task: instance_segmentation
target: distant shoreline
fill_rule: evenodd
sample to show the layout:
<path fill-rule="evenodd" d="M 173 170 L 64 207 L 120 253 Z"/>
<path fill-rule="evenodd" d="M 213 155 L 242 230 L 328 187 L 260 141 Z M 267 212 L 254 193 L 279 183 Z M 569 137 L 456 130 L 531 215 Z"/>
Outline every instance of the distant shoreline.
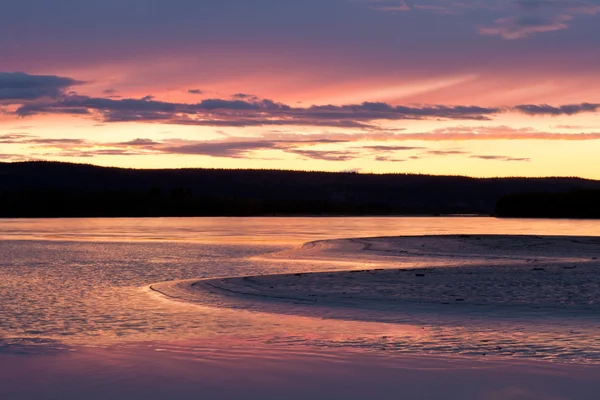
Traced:
<path fill-rule="evenodd" d="M 598 217 L 546 217 L 524 216 L 500 216 L 488 214 L 470 214 L 466 215 L 458 214 L 443 214 L 439 215 L 429 214 L 263 214 L 257 214 L 255 215 L 185 215 L 180 216 L 176 215 L 132 216 L 125 215 L 113 216 L 24 216 L 12 217 L 0 216 L 0 220 L 25 220 L 46 219 L 50 220 L 63 219 L 75 220 L 76 219 L 150 219 L 173 218 L 181 218 L 185 219 L 192 218 L 245 218 L 249 219 L 254 218 L 484 218 L 507 219 L 540 220 L 546 219 L 551 220 L 598 220 Z"/>
<path fill-rule="evenodd" d="M 208 169 L 154 170 L 135 170 L 50 162 L 0 163 L 0 218 L 96 218 L 211 217 L 384 217 L 481 216 L 555 218 L 600 218 L 600 212 L 595 205 L 600 202 L 600 182 L 576 178 L 479 178 L 406 174 L 389 174 L 385 175 L 263 170 L 212 170 Z"/>
<path fill-rule="evenodd" d="M 144 219 L 149 218 L 153 219 L 166 218 L 497 218 L 492 215 L 482 214 L 478 215 L 474 214 L 464 215 L 459 214 L 437 215 L 417 214 L 419 215 L 409 214 L 268 214 L 260 215 L 191 215 L 179 216 L 175 215 L 141 216 L 129 216 L 125 215 L 119 216 L 43 216 L 21 217 L 4 217 L 0 216 L 0 219 L 11 220 L 48 219 L 117 219 L 121 218 L 132 219 Z"/>

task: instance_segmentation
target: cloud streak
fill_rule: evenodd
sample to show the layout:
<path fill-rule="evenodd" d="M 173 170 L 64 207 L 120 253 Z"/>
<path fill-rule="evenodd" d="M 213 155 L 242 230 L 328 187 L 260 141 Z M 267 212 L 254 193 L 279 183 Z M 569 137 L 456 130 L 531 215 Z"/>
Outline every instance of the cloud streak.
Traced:
<path fill-rule="evenodd" d="M 21 72 L 0 72 L 0 104 L 6 104 L 17 103 L 23 101 L 31 101 L 43 99 L 56 99 L 62 96 L 68 88 L 83 83 L 70 78 L 51 75 L 32 75 Z"/>
<path fill-rule="evenodd" d="M 558 106 L 553 106 L 545 104 L 543 105 L 520 105 L 513 108 L 517 111 L 529 115 L 548 115 L 553 116 L 566 115 L 570 116 L 582 113 L 593 113 L 600 110 L 600 104 L 583 103 L 579 104 L 574 104 Z"/>
<path fill-rule="evenodd" d="M 458 120 L 487 121 L 492 120 L 500 114 L 519 113 L 531 116 L 569 116 L 600 111 L 600 103 L 584 103 L 560 105 L 538 104 L 524 104 L 512 106 L 490 107 L 471 105 L 395 105 L 383 102 L 364 102 L 355 104 L 296 106 L 240 93 L 229 99 L 211 98 L 192 103 L 162 101 L 149 96 L 137 99 L 132 98 L 94 97 L 76 94 L 70 91 L 71 87 L 82 83 L 74 79 L 55 76 L 31 75 L 20 73 L 0 73 L 0 91 L 6 101 L 15 106 L 14 115 L 24 118 L 52 114 L 88 117 L 102 123 L 127 122 L 138 122 L 196 126 L 227 127 L 295 126 L 331 127 L 372 130 L 379 129 L 382 121 L 439 120 Z M 4 114 L 11 113 L 5 109 Z"/>
<path fill-rule="evenodd" d="M 339 105 L 315 105 L 308 107 L 295 107 L 267 99 L 206 99 L 194 104 L 158 101 L 148 97 L 140 99 L 126 99 L 96 98 L 78 95 L 66 95 L 54 102 L 39 102 L 24 104 L 15 111 L 19 117 L 28 117 L 43 114 L 67 114 L 92 116 L 103 122 L 158 122 L 183 125 L 218 126 L 244 127 L 249 126 L 273 126 L 294 125 L 360 128 L 372 127 L 373 121 L 384 120 L 390 121 L 436 119 L 488 120 L 502 110 L 491 107 L 433 105 L 421 106 L 396 106 L 381 102 L 364 102 L 359 104 Z"/>
<path fill-rule="evenodd" d="M 502 38 L 511 40 L 525 38 L 534 34 L 539 33 L 563 30 L 568 29 L 568 24 L 574 17 L 564 14 L 549 18 L 534 16 L 525 16 L 501 18 L 495 20 L 494 25 L 480 28 L 478 32 L 484 35 L 501 36 Z"/>
<path fill-rule="evenodd" d="M 495 155 L 471 155 L 470 158 L 485 160 L 497 161 L 510 162 L 530 162 L 531 160 L 530 158 L 518 157 L 501 156 Z"/>
<path fill-rule="evenodd" d="M 442 142 L 449 141 L 526 139 L 547 140 L 564 140 L 567 135 L 570 140 L 600 140 L 600 133 L 590 134 L 556 134 L 525 129 L 515 130 L 506 127 L 478 128 L 457 127 L 450 129 L 419 133 L 389 133 L 362 135 L 341 134 L 319 135 L 307 135 L 295 134 L 279 135 L 279 138 L 257 137 L 253 138 L 231 137 L 226 140 L 208 141 L 177 139 L 154 140 L 143 138 L 119 142 L 98 142 L 82 139 L 54 138 L 44 138 L 22 133 L 0 135 L 0 143 L 26 145 L 33 149 L 52 150 L 54 155 L 61 157 L 131 156 L 164 155 L 194 155 L 219 158 L 242 159 L 264 159 L 265 151 L 281 153 L 271 153 L 269 160 L 282 160 L 282 154 L 296 155 L 304 159 L 338 162 L 369 159 L 381 162 L 402 162 L 426 158 L 449 157 L 458 157 L 492 161 L 513 162 L 529 162 L 531 158 L 500 155 L 488 155 L 474 154 L 466 148 L 459 147 L 443 148 L 431 148 L 424 146 L 402 145 L 402 141 Z M 386 142 L 380 145 L 370 145 L 356 146 L 366 140 Z"/>

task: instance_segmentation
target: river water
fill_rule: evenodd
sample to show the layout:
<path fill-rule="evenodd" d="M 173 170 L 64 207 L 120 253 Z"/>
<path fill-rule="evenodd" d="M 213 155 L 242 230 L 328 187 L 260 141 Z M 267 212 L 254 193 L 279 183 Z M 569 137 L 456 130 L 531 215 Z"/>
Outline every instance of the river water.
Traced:
<path fill-rule="evenodd" d="M 255 256 L 298 246 L 309 240 L 355 237 L 463 233 L 567 235 L 600 236 L 600 222 L 572 220 L 522 220 L 448 217 L 444 218 L 203 218 L 0 220 L 0 342 L 7 346 L 39 344 L 110 344 L 122 342 L 229 336 L 252 338 L 262 341 L 277 340 L 281 342 L 335 340 L 336 344 L 347 342 L 367 346 L 371 337 L 399 329 L 389 325 L 313 321 L 309 318 L 288 317 L 188 305 L 166 300 L 148 290 L 148 285 L 156 282 L 186 279 L 333 269 L 330 265 L 267 262 Z M 447 347 L 445 333 L 432 334 L 415 343 L 415 349 L 421 351 L 426 347 L 443 349 Z M 309 333 L 315 331 L 317 325 L 320 335 Z"/>
<path fill-rule="evenodd" d="M 471 217 L 446 217 L 438 218 L 205 218 L 0 220 L 0 388 L 12 398 L 139 398 L 196 398 L 196 383 L 215 389 L 207 398 L 315 398 L 315 394 L 331 393 L 322 398 L 335 398 L 347 388 L 345 398 L 386 398 L 388 384 L 416 392 L 422 398 L 448 398 L 446 391 L 474 389 L 460 398 L 476 398 L 496 386 L 483 383 L 497 376 L 497 370 L 464 368 L 454 379 L 451 387 L 438 386 L 430 395 L 423 395 L 424 380 L 439 369 L 441 361 L 423 367 L 430 375 L 410 376 L 412 369 L 400 381 L 384 359 L 364 361 L 366 357 L 394 354 L 473 357 L 480 361 L 485 354 L 523 360 L 542 360 L 582 364 L 600 364 L 599 321 L 569 327 L 576 339 L 571 340 L 566 328 L 527 323 L 439 326 L 435 324 L 399 324 L 264 313 L 237 308 L 225 308 L 172 301 L 148 289 L 152 283 L 174 280 L 348 268 L 348 262 L 338 267 L 313 263 L 277 262 L 259 256 L 300 246 L 307 241 L 342 238 L 438 234 L 518 234 L 600 236 L 600 222 L 575 220 L 520 220 Z M 571 381 L 556 381 L 556 388 L 542 378 L 534 393 L 574 393 Z M 532 374 L 529 367 L 525 370 L 513 369 L 515 382 L 527 386 L 549 371 Z M 581 388 L 581 399 L 593 398 L 596 382 L 592 377 Z M 377 388 L 363 393 L 363 380 L 381 381 Z M 279 386 L 262 380 L 283 373 Z M 439 379 L 445 380 L 457 367 L 453 362 Z M 598 370 L 572 371 L 580 377 Z M 255 374 L 248 374 L 247 362 L 255 366 Z M 238 377 L 234 385 L 223 376 Z M 347 376 L 337 375 L 331 371 L 347 371 Z M 306 378 L 313 383 L 296 386 Z M 481 380 L 482 388 L 470 383 Z M 352 375 L 354 386 L 346 381 Z"/>

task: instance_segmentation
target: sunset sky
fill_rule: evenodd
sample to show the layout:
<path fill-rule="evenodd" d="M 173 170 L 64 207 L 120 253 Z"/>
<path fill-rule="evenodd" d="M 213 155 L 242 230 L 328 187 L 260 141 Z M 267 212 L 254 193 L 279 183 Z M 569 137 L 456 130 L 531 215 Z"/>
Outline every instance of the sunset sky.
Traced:
<path fill-rule="evenodd" d="M 52 160 L 138 168 L 250 168 L 478 175 L 482 176 L 577 176 L 600 179 L 600 0 L 97 0 L 0 0 L 0 161 Z"/>

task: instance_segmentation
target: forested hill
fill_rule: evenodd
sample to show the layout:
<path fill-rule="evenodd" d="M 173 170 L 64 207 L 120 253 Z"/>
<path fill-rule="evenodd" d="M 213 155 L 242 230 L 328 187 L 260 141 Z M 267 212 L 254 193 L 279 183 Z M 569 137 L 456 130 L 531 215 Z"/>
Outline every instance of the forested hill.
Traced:
<path fill-rule="evenodd" d="M 526 218 L 589 218 L 600 219 L 600 190 L 573 190 L 568 192 L 558 193 L 527 193 L 513 194 L 502 197 L 497 204 L 496 213 L 499 217 Z"/>
<path fill-rule="evenodd" d="M 306 172 L 262 170 L 226 170 L 192 169 L 146 170 L 107 168 L 89 165 L 46 162 L 26 162 L 22 163 L 0 163 L 0 217 L 106 217 L 129 216 L 207 216 L 284 215 L 424 215 L 447 214 L 492 214 L 498 201 L 503 196 L 517 193 L 540 192 L 552 193 L 586 189 L 600 190 L 600 182 L 573 178 L 514 178 L 480 179 L 464 177 L 393 174 L 378 175 L 373 174 Z"/>

